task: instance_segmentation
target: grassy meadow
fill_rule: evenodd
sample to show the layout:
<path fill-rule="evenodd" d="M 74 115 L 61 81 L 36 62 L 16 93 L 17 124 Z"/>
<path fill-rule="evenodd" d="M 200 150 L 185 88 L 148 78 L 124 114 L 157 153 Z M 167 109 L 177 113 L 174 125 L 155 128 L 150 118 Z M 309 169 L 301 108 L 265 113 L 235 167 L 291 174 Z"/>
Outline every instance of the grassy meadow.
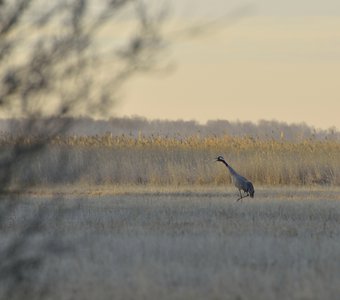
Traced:
<path fill-rule="evenodd" d="M 78 136 L 56 137 L 40 152 L 21 159 L 12 171 L 11 188 L 25 184 L 24 192 L 0 195 L 0 233 L 1 241 L 0 254 L 15 255 L 13 276 L 20 276 L 13 288 L 2 273 L 9 261 L 4 258 L 0 264 L 0 299 L 187 299 L 297 299 L 336 299 L 340 292 L 340 143 L 336 141 L 303 140 L 299 142 L 280 140 L 262 140 L 244 137 L 198 137 L 177 138 L 153 136 L 145 137 L 114 136 L 108 135 L 85 137 Z M 236 170 L 254 182 L 256 192 L 254 199 L 247 198 L 235 203 L 238 194 L 225 167 L 213 160 L 221 153 Z M 1 154 L 4 158 L 16 147 L 34 144 L 38 138 L 34 137 L 17 138 L 3 135 L 0 141 Z M 25 260 L 39 257 L 39 266 L 35 267 Z"/>
<path fill-rule="evenodd" d="M 256 198 L 235 202 L 236 192 L 231 188 L 187 190 L 180 188 L 171 190 L 155 189 L 149 192 L 147 188 L 132 188 L 100 195 L 80 195 L 75 194 L 35 196 L 19 196 L 16 208 L 1 226 L 2 247 L 21 232 L 43 208 L 44 214 L 35 233 L 29 239 L 27 253 L 42 251 L 44 262 L 36 274 L 29 268 L 22 274 L 24 282 L 30 281 L 29 288 L 18 284 L 11 299 L 38 299 L 39 291 L 44 290 L 42 299 L 253 299 L 336 299 L 340 292 L 340 188 L 287 188 L 258 188 Z M 0 299 L 4 298 L 4 281 L 0 281 Z M 50 241 L 51 254 L 45 246 L 44 241 Z"/>

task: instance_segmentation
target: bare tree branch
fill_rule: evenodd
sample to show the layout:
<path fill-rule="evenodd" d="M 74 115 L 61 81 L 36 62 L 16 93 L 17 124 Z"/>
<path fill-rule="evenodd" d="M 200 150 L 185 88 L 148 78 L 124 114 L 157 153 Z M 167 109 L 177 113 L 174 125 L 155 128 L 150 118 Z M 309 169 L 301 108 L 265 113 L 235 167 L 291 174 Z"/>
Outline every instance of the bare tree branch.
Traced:
<path fill-rule="evenodd" d="M 13 182 L 12 174 L 22 169 L 26 162 L 43 151 L 51 140 L 68 129 L 70 119 L 65 117 L 79 112 L 105 115 L 113 107 L 120 88 L 134 73 L 150 71 L 158 63 L 154 58 L 163 47 L 160 32 L 155 20 L 151 20 L 146 7 L 138 1 L 126 0 L 63 0 L 50 3 L 37 0 L 25 0 L 7 1 L 0 1 L 0 112 L 23 118 L 25 122 L 24 130 L 14 145 L 9 145 L 0 149 L 0 228 L 10 226 L 11 215 L 15 212 L 20 202 L 15 193 L 25 191 L 26 185 Z M 38 252 L 26 256 L 27 248 L 32 238 L 37 234 L 45 230 L 44 218 L 48 211 L 46 207 L 41 207 L 25 224 L 9 242 L 0 246 L 0 287 L 7 286 L 7 291 L 0 295 L 8 299 L 15 295 L 29 297 L 30 288 L 23 288 L 29 284 L 26 273 L 37 271 L 42 265 L 47 254 L 43 251 L 56 248 L 49 246 L 56 241 L 51 240 L 45 241 Z M 118 13 L 131 7 L 135 8 L 136 15 L 132 21 L 138 25 L 138 31 L 131 36 L 125 36 L 126 46 L 118 49 L 116 45 L 109 50 L 105 56 L 101 55 L 96 40 L 98 32 L 104 27 L 112 26 L 119 27 L 119 21 L 114 20 Z M 115 61 L 115 67 L 104 80 L 99 75 L 104 72 L 107 61 Z M 31 136 L 39 137 L 32 143 L 25 143 L 25 139 Z M 42 287 L 39 294 L 34 294 L 35 299 L 44 294 Z M 61 159 L 60 168 L 68 161 Z M 54 121 L 56 118 L 60 120 L 57 125 Z M 9 186 L 13 190 L 8 194 Z M 64 208 L 60 207 L 61 214 Z"/>

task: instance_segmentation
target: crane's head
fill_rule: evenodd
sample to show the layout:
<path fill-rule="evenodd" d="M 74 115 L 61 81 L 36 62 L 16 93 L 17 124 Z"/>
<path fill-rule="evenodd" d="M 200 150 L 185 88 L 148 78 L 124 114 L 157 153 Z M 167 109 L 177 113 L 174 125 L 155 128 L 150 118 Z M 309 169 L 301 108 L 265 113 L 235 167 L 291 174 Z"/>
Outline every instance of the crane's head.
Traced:
<path fill-rule="evenodd" d="M 225 161 L 223 157 L 224 156 L 218 156 L 216 159 L 216 161 L 221 161 L 221 162 Z"/>

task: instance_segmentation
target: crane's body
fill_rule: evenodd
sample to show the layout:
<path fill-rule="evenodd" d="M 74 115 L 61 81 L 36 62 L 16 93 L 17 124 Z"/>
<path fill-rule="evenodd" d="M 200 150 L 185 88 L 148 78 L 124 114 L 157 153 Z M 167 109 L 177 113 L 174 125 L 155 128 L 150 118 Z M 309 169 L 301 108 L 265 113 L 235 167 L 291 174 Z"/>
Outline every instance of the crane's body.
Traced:
<path fill-rule="evenodd" d="M 235 187 L 239 190 L 240 198 L 237 199 L 237 201 L 244 198 L 249 196 L 253 199 L 255 191 L 252 183 L 244 177 L 238 174 L 225 160 L 222 156 L 218 156 L 215 160 L 224 163 L 225 165 L 228 169 L 231 175 L 233 183 L 234 183 Z M 244 191 L 245 195 L 244 194 L 243 196 L 241 191 Z"/>

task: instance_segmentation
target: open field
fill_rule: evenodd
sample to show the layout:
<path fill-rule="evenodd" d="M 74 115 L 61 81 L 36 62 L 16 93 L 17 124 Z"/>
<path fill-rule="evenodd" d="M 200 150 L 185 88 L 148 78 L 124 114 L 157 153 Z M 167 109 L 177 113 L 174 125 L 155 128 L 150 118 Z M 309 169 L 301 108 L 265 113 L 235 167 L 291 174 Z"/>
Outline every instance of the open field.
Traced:
<path fill-rule="evenodd" d="M 32 190 L 30 194 L 18 196 L 16 207 L 1 226 L 2 247 L 18 234 L 41 209 L 45 210 L 36 232 L 30 238 L 27 253 L 42 251 L 44 262 L 32 280 L 29 270 L 23 281 L 31 279 L 35 287 L 25 291 L 25 296 L 36 293 L 44 286 L 45 290 L 44 299 L 336 299 L 340 293 L 340 188 L 296 188 L 292 187 L 278 188 L 258 187 L 254 199 L 245 198 L 242 203 L 235 203 L 236 189 L 180 187 L 175 189 L 139 186 L 131 187 L 123 186 L 118 188 L 104 188 L 101 194 L 95 189 L 84 188 L 81 194 L 71 187 L 65 190 L 38 193 Z M 50 251 L 42 246 L 47 239 L 53 241 Z M 6 288 L 0 285 L 0 292 Z M 0 205 L 4 205 L 4 198 Z"/>

